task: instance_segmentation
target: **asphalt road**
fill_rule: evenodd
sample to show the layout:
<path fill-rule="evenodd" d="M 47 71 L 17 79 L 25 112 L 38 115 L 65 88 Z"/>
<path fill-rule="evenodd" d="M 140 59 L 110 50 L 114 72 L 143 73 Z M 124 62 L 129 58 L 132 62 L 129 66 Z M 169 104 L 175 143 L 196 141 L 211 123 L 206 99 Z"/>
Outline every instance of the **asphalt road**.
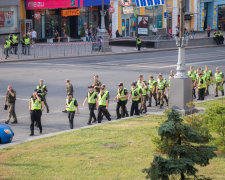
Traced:
<path fill-rule="evenodd" d="M 29 124 L 30 126 L 30 118 L 28 108 L 28 101 L 34 90 L 39 82 L 39 79 L 44 79 L 49 91 L 47 98 L 48 103 L 50 107 L 50 112 L 48 115 L 45 110 L 42 117 L 43 133 L 47 134 L 52 132 L 56 132 L 69 129 L 69 124 L 66 114 L 61 112 L 65 107 L 65 79 L 70 79 L 75 88 L 75 96 L 81 109 L 81 114 L 75 116 L 75 128 L 86 126 L 88 119 L 88 110 L 87 106 L 81 107 L 88 90 L 88 86 L 93 83 L 93 75 L 98 74 L 101 82 L 105 84 L 110 93 L 111 99 L 113 99 L 117 92 L 117 86 L 119 82 L 124 82 L 125 86 L 130 90 L 130 84 L 137 79 L 139 74 L 144 74 L 144 79 L 148 80 L 149 75 L 156 75 L 161 72 L 168 80 L 168 77 L 170 70 L 175 70 L 177 61 L 177 51 L 164 51 L 162 52 L 156 52 L 137 54 L 116 55 L 102 56 L 96 57 L 96 56 L 80 58 L 49 60 L 43 60 L 39 61 L 4 63 L 0 64 L 0 122 L 4 122 L 7 116 L 7 112 L 3 110 L 4 99 L 6 91 L 8 85 L 11 84 L 17 92 L 16 112 L 17 114 L 19 123 L 15 125 L 11 125 L 15 133 L 14 141 L 23 140 L 28 138 L 30 133 Z M 203 67 L 207 65 L 215 72 L 216 66 L 220 66 L 222 71 L 225 72 L 225 47 L 217 47 L 215 48 L 207 48 L 186 50 L 186 67 L 188 71 L 190 65 L 194 65 L 196 67 Z M 116 115 L 115 111 L 116 103 L 111 100 L 109 110 L 112 115 L 112 119 L 116 119 Z M 157 108 L 148 108 L 149 112 L 157 113 L 162 112 Z M 36 136 L 40 136 L 37 128 L 35 131 Z M 212 94 L 206 98 L 213 98 Z M 128 110 L 129 108 L 131 103 L 128 103 Z M 211 89 L 211 94 L 213 93 L 212 87 Z"/>

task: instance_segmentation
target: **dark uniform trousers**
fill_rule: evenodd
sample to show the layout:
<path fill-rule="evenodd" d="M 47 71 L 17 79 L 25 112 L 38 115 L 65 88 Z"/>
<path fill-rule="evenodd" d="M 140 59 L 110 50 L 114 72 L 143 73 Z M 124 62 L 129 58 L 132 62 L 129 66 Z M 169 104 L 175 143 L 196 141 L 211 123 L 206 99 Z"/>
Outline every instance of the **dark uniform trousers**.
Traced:
<path fill-rule="evenodd" d="M 73 129 L 73 124 L 75 113 L 75 111 L 67 111 L 68 115 L 68 116 L 69 121 L 70 129 Z"/>
<path fill-rule="evenodd" d="M 218 87 L 221 86 L 221 83 L 216 83 L 215 86 L 215 95 L 218 96 Z M 224 89 L 220 90 L 221 92 L 222 96 L 224 96 Z M 223 86 L 223 85 L 222 84 L 222 86 Z"/>
<path fill-rule="evenodd" d="M 135 115 L 140 115 L 139 109 L 138 106 L 139 105 L 139 101 L 132 101 L 131 109 L 130 114 L 130 116 L 133 116 L 134 114 L 135 111 Z"/>
<path fill-rule="evenodd" d="M 15 122 L 17 122 L 17 119 L 15 111 L 15 103 L 8 103 L 9 108 L 7 122 L 9 122 L 11 118 L 12 115 L 13 117 Z"/>
<path fill-rule="evenodd" d="M 127 100 L 125 101 L 118 101 L 117 103 L 116 112 L 117 114 L 117 118 L 122 118 L 120 117 L 124 118 L 127 110 L 126 109 Z M 121 115 L 120 112 L 120 107 L 121 109 Z"/>
<path fill-rule="evenodd" d="M 105 115 L 106 118 L 110 121 L 111 121 L 110 115 L 107 109 L 106 110 L 106 106 L 102 106 L 100 105 L 98 109 L 98 123 L 101 123 L 102 119 L 102 114 Z"/>
<path fill-rule="evenodd" d="M 198 100 L 204 100 L 205 93 L 205 89 L 207 88 L 200 88 L 202 89 L 198 89 Z"/>
<path fill-rule="evenodd" d="M 34 123 L 36 122 L 39 128 L 41 134 L 42 132 L 42 128 L 41 119 L 42 111 L 40 110 L 31 110 L 30 114 L 31 112 L 31 123 L 30 128 L 32 135 L 34 132 Z"/>
<path fill-rule="evenodd" d="M 195 81 L 192 81 L 192 94 L 193 98 L 196 98 L 195 83 Z"/>
<path fill-rule="evenodd" d="M 154 99 L 157 106 L 157 102 L 156 93 L 153 93 L 151 90 L 149 93 L 149 105 L 153 104 L 152 103 L 152 96 Z"/>
<path fill-rule="evenodd" d="M 93 117 L 95 123 L 96 121 L 96 117 L 94 111 L 96 108 L 96 104 L 89 103 L 89 109 L 90 113 L 89 118 L 89 122 L 87 123 L 91 123 Z"/>
<path fill-rule="evenodd" d="M 44 105 L 45 105 L 47 110 L 49 110 L 49 107 L 46 100 L 46 96 L 44 95 L 45 96 L 41 96 L 43 97 Z"/>

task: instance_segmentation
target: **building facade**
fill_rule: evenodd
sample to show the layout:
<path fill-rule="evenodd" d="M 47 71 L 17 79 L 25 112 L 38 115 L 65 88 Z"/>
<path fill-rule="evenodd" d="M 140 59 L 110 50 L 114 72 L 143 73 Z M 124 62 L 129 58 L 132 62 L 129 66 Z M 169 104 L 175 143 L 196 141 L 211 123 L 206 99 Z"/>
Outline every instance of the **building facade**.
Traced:
<path fill-rule="evenodd" d="M 28 19 L 32 19 L 33 23 L 33 28 L 37 31 L 39 40 L 44 41 L 48 38 L 54 38 L 56 31 L 57 31 L 61 37 L 67 35 L 73 38 L 77 38 L 80 37 L 82 29 L 92 28 L 94 32 L 100 24 L 101 19 L 100 16 L 102 1 L 100 0 L 67 0 L 61 1 L 63 0 L 26 0 L 26 14 Z M 104 0 L 106 11 L 109 6 L 110 0 Z M 108 10 L 106 16 L 106 25 L 109 26 Z"/>
<path fill-rule="evenodd" d="M 201 31 L 205 30 L 209 25 L 212 29 L 217 29 L 218 27 L 225 31 L 225 0 L 216 0 L 218 1 L 212 0 L 201 0 L 200 3 L 200 7 L 199 26 Z"/>

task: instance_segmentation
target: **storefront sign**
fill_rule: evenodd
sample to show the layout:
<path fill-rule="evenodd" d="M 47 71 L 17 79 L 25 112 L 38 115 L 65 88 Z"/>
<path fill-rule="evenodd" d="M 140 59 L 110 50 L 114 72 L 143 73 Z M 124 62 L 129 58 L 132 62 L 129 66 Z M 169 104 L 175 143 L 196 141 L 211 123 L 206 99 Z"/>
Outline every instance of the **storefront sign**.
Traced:
<path fill-rule="evenodd" d="M 138 7 L 154 6 L 161 5 L 165 4 L 164 1 L 165 0 L 136 0 L 137 6 Z"/>
<path fill-rule="evenodd" d="M 131 5 L 130 7 L 124 7 L 123 10 L 123 14 L 133 14 L 134 13 L 134 9 Z"/>
<path fill-rule="evenodd" d="M 121 4 L 124 6 L 130 6 L 131 4 L 131 0 L 120 0 Z"/>
<path fill-rule="evenodd" d="M 149 17 L 147 16 L 138 16 L 137 22 L 138 22 L 137 30 L 137 34 L 140 35 L 148 35 L 149 33 Z"/>
<path fill-rule="evenodd" d="M 115 8 L 111 6 L 109 9 L 109 13 L 111 13 L 111 14 L 115 12 Z"/>
<path fill-rule="evenodd" d="M 35 13 L 34 15 L 34 19 L 37 20 L 39 20 L 41 16 L 40 13 Z"/>
<path fill-rule="evenodd" d="M 72 16 L 79 16 L 80 14 L 80 10 L 78 9 L 72 9 L 68 10 L 63 10 L 61 11 L 61 15 L 65 17 Z"/>
<path fill-rule="evenodd" d="M 67 8 L 80 7 L 97 6 L 101 6 L 102 2 L 102 0 L 26 0 L 26 8 L 27 10 L 44 9 L 50 9 Z M 104 0 L 104 4 L 107 5 L 111 4 L 110 3 L 110 0 Z"/>

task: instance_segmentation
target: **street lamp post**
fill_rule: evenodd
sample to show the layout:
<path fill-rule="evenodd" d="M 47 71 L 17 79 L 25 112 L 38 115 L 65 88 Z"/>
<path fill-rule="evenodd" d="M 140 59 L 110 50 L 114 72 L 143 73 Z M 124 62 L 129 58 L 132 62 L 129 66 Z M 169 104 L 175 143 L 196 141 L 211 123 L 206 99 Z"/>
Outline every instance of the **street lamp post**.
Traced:
<path fill-rule="evenodd" d="M 105 24 L 105 18 L 106 12 L 104 6 L 104 0 L 102 0 L 102 10 L 100 11 L 101 17 L 101 26 L 99 30 L 98 28 L 97 38 L 101 37 L 103 41 L 102 43 L 102 47 L 101 51 L 106 52 L 111 51 L 110 47 L 109 46 L 109 35 L 106 29 Z"/>
<path fill-rule="evenodd" d="M 188 77 L 186 73 L 185 72 L 185 51 L 184 24 L 184 16 L 185 10 L 184 8 L 185 0 L 179 0 L 180 21 L 179 38 L 178 36 L 177 42 L 178 50 L 178 54 L 177 71 L 175 77 L 170 80 L 171 84 L 170 91 L 169 90 L 170 98 L 170 108 L 174 108 L 179 110 L 184 114 L 186 114 L 189 110 L 187 106 L 187 103 L 193 101 L 192 94 L 192 79 Z"/>

